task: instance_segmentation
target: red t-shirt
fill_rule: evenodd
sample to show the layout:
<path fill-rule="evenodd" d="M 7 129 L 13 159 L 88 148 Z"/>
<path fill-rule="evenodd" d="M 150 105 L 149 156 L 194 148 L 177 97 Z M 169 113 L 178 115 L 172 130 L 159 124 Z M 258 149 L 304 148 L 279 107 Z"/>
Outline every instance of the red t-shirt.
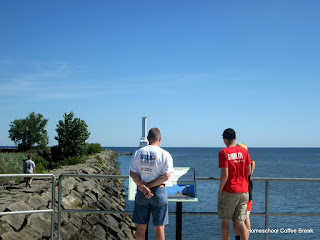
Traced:
<path fill-rule="evenodd" d="M 223 191 L 231 193 L 243 193 L 248 192 L 248 185 L 249 183 L 248 178 L 247 165 L 250 165 L 252 163 L 248 152 L 246 149 L 236 146 L 229 147 L 222 149 L 219 153 L 219 168 L 228 168 L 228 179 L 224 187 Z"/>

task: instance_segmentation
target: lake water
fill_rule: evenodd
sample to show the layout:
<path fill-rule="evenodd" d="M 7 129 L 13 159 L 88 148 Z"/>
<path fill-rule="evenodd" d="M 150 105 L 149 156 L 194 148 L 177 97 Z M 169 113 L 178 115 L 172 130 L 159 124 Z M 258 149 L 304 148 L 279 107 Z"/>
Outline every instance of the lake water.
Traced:
<path fill-rule="evenodd" d="M 256 160 L 256 168 L 253 177 L 296 178 L 320 178 L 320 148 L 251 148 L 249 150 L 252 160 Z M 269 212 L 314 213 L 319 213 L 320 197 L 320 182 L 272 182 L 269 183 Z M 171 153 L 173 158 L 175 167 L 191 167 L 195 169 L 196 177 L 220 177 L 220 170 L 218 167 L 218 153 L 221 148 L 163 148 Z M 320 239 L 320 217 L 284 217 L 269 217 L 269 229 L 277 233 L 273 233 L 269 234 L 269 239 Z M 220 228 L 220 221 L 217 216 L 183 216 L 182 237 L 185 240 L 198 240 L 221 239 Z M 217 195 L 219 188 L 219 181 L 197 181 L 197 190 L 199 202 L 193 203 L 183 203 L 183 212 L 216 212 L 217 206 Z M 253 193 L 253 202 L 252 213 L 264 212 L 265 206 L 265 182 L 257 181 L 253 181 L 254 186 Z M 118 161 L 120 168 L 121 174 L 128 175 L 129 171 L 129 164 L 131 156 L 119 156 Z M 169 220 L 169 225 L 166 226 L 166 239 L 170 240 L 175 238 L 175 216 L 170 215 Z M 251 216 L 252 229 L 264 229 L 264 216 Z M 119 152 L 133 152 L 138 148 L 107 148 Z M 260 233 L 252 233 L 249 239 L 264 239 L 264 234 Z M 133 211 L 133 202 L 126 200 L 126 211 Z M 175 212 L 176 208 L 176 203 L 171 202 L 169 205 L 169 212 Z M 149 239 L 154 239 L 153 231 L 151 222 L 149 233 Z M 302 229 L 308 229 L 314 233 L 298 233 Z M 124 183 L 127 192 L 128 181 L 125 179 Z M 234 239 L 231 231 L 230 239 Z M 230 230 L 232 231 L 232 227 L 230 224 Z M 296 229 L 297 233 L 293 233 Z"/>

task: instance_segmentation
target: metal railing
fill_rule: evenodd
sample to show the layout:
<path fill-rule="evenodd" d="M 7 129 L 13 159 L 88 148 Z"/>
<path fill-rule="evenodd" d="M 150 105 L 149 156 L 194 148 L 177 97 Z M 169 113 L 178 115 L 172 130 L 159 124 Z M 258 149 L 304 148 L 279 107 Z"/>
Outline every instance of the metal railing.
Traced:
<path fill-rule="evenodd" d="M 295 181 L 304 182 L 320 182 L 320 178 L 272 178 L 256 177 L 251 179 L 254 181 L 265 181 L 265 211 L 261 212 L 251 213 L 251 215 L 256 216 L 265 216 L 265 229 L 269 228 L 268 227 L 269 221 L 269 216 L 297 216 L 301 217 L 310 216 L 314 217 L 316 216 L 320 216 L 320 212 L 318 213 L 284 213 L 286 212 L 270 213 L 269 210 L 269 181 L 287 181 L 291 182 Z M 77 212 L 84 213 L 113 214 L 117 213 L 124 214 L 132 214 L 132 211 L 120 211 L 98 210 L 89 210 L 65 209 L 61 209 L 61 204 L 62 198 L 61 193 L 62 179 L 65 177 L 76 177 L 99 178 L 115 178 L 128 179 L 130 176 L 122 175 L 100 175 L 78 174 L 63 174 L 59 176 L 58 187 L 58 239 L 61 240 L 61 213 L 64 212 L 73 213 Z M 193 215 L 212 216 L 217 215 L 217 212 L 182 212 L 182 215 Z M 196 180 L 203 181 L 219 181 L 221 178 L 209 177 L 196 177 Z M 265 234 L 265 239 L 268 240 L 268 231 Z M 176 215 L 176 212 L 170 212 L 169 215 Z M 181 236 L 176 236 L 176 239 L 181 239 Z M 181 233 L 181 229 L 177 232 Z"/>
<path fill-rule="evenodd" d="M 62 182 L 63 178 L 68 177 L 102 178 L 124 179 L 128 179 L 130 176 L 122 175 L 102 175 L 80 174 L 61 174 L 58 181 L 58 224 L 57 235 L 59 240 L 61 239 L 61 213 L 76 213 L 107 214 L 125 214 L 130 215 L 134 212 L 130 211 L 123 211 L 101 210 L 77 209 L 62 209 L 61 202 L 62 204 Z M 265 216 L 265 229 L 268 229 L 269 221 L 269 216 L 287 216 L 291 217 L 295 216 L 300 217 L 320 217 L 320 212 L 316 213 L 289 213 L 285 212 L 269 213 L 269 183 L 272 181 L 301 182 L 320 182 L 320 178 L 272 178 L 256 177 L 251 179 L 254 181 L 265 181 L 265 208 L 264 212 L 252 212 L 251 215 L 256 216 Z M 44 178 L 52 177 L 52 209 L 44 210 L 21 211 L 9 212 L 0 212 L 0 216 L 15 214 L 45 213 L 50 212 L 51 214 L 51 239 L 53 239 L 54 234 L 55 192 L 55 185 L 56 179 L 53 174 L 0 174 L 0 178 L 3 177 L 46 177 Z M 193 215 L 212 216 L 217 215 L 217 212 L 182 212 L 182 215 Z M 196 180 L 201 181 L 219 181 L 221 178 L 209 177 L 196 177 Z M 265 239 L 268 240 L 268 231 L 265 234 Z M 169 215 L 176 215 L 176 212 L 170 212 Z M 181 239 L 177 235 L 177 239 Z M 181 228 L 179 231 L 181 232 Z"/>
<path fill-rule="evenodd" d="M 0 212 L 0 216 L 10 215 L 21 214 L 43 213 L 51 213 L 51 239 L 54 239 L 54 224 L 55 204 L 55 191 L 56 179 L 55 175 L 51 174 L 0 174 L 0 178 L 4 178 L 21 177 L 43 178 L 51 178 L 52 180 L 52 196 L 51 203 L 52 207 L 51 209 L 37 210 L 20 211 Z"/>

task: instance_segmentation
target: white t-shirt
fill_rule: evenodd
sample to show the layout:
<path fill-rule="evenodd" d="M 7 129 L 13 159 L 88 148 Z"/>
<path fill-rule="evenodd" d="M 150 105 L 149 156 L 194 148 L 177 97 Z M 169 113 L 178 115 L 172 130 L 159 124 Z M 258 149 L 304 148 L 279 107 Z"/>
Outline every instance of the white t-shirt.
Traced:
<path fill-rule="evenodd" d="M 24 163 L 24 173 L 33 173 L 33 169 L 35 168 L 35 163 L 31 160 L 26 160 Z"/>
<path fill-rule="evenodd" d="M 171 155 L 165 150 L 157 146 L 149 145 L 144 147 L 137 150 L 132 156 L 130 164 L 130 168 L 129 170 L 138 174 L 142 180 L 146 182 L 150 182 L 162 175 L 173 172 L 173 160 Z"/>

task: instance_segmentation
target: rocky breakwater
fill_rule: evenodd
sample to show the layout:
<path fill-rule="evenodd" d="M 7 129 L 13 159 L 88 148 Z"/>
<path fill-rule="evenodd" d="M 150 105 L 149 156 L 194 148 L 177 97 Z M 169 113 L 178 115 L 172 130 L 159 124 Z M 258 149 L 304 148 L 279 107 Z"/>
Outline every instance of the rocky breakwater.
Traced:
<path fill-rule="evenodd" d="M 121 180 L 117 179 L 88 178 L 82 177 L 73 178 L 68 177 L 62 181 L 62 209 L 69 209 L 120 210 L 124 210 L 125 201 L 124 200 L 125 193 Z M 98 214 L 76 213 L 62 213 L 62 222 L 61 235 L 63 240 L 70 239 L 88 240 L 97 239 L 134 239 L 135 226 L 131 221 L 130 217 L 125 214 Z M 51 187 L 50 180 L 35 178 L 32 183 L 32 188 L 26 189 L 24 183 L 7 185 L 2 187 L 0 194 L 0 212 L 7 211 L 19 211 L 51 208 Z M 0 240 L 25 240 L 50 239 L 50 225 L 51 217 L 50 213 L 37 213 L 25 215 L 8 215 L 0 217 Z M 63 173 L 88 174 L 115 175 L 120 174 L 116 153 L 109 150 L 105 150 L 100 154 L 93 156 L 84 164 L 73 165 L 64 167 L 51 171 L 57 178 Z M 55 229 L 57 229 L 57 213 L 55 216 Z M 56 188 L 56 213 L 58 193 Z"/>

